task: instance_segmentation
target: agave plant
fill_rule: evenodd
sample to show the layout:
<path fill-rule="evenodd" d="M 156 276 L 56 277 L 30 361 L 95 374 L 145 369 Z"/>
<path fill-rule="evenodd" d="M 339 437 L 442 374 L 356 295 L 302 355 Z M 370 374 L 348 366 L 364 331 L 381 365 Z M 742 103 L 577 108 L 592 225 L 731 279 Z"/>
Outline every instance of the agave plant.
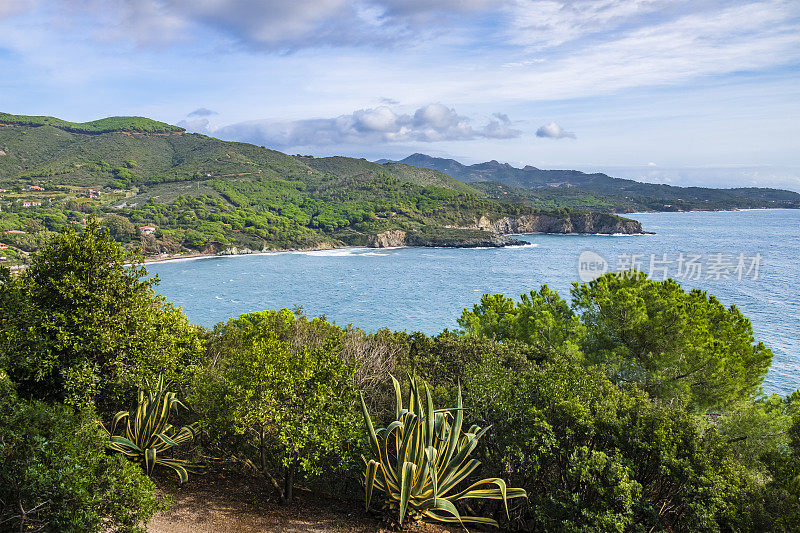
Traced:
<path fill-rule="evenodd" d="M 472 523 L 498 526 L 497 522 L 489 518 L 474 516 L 461 516 L 454 502 L 471 498 L 503 500 L 507 516 L 509 499 L 527 497 L 525 490 L 520 488 L 508 488 L 501 478 L 488 478 L 467 485 L 465 482 L 481 463 L 468 457 L 489 428 L 482 429 L 474 425 L 462 434 L 463 412 L 461 390 L 459 385 L 457 408 L 434 410 L 429 387 L 425 384 L 425 403 L 424 407 L 415 380 L 411 380 L 408 408 L 403 408 L 400 383 L 392 376 L 396 397 L 396 419 L 385 428 L 375 430 L 362 395 L 361 400 L 369 438 L 379 457 L 368 461 L 362 455 L 366 468 L 364 476 L 366 510 L 370 508 L 374 488 L 385 494 L 383 509 L 399 513 L 400 525 L 406 517 L 416 520 L 425 518 L 448 523 Z"/>
<path fill-rule="evenodd" d="M 198 432 L 198 424 L 194 423 L 178 429 L 168 423 L 169 414 L 179 406 L 185 407 L 176 397 L 176 393 L 167 391 L 163 377 L 160 376 L 154 388 L 148 386 L 149 391 L 139 390 L 137 407 L 130 411 L 120 411 L 114 416 L 112 429 L 109 433 L 110 437 L 109 448 L 144 466 L 147 474 L 151 475 L 153 468 L 158 464 L 172 469 L 178 474 L 181 483 L 186 482 L 189 473 L 199 474 L 203 471 L 202 467 L 186 461 L 169 458 L 162 456 L 166 451 L 196 437 Z M 123 420 L 127 421 L 124 436 L 115 434 L 117 426 Z"/>

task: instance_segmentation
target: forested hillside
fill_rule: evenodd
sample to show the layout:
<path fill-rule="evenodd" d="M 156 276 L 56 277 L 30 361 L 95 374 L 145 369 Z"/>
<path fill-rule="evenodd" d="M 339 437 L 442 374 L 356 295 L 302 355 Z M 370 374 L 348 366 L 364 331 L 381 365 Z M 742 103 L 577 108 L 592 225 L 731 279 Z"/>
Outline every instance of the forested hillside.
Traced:
<path fill-rule="evenodd" d="M 50 117 L 30 117 L 0 114 L 0 241 L 6 246 L 0 256 L 11 262 L 25 262 L 27 255 L 42 245 L 53 233 L 70 224 L 83 225 L 88 213 L 98 214 L 118 241 L 151 254 L 243 252 L 254 250 L 329 248 L 347 245 L 503 245 L 513 242 L 477 222 L 538 213 L 526 203 L 501 202 L 441 172 L 398 163 L 376 164 L 357 158 L 293 156 L 251 144 L 223 141 L 140 117 L 113 117 L 79 125 Z M 380 237 L 392 231 L 392 238 Z"/>

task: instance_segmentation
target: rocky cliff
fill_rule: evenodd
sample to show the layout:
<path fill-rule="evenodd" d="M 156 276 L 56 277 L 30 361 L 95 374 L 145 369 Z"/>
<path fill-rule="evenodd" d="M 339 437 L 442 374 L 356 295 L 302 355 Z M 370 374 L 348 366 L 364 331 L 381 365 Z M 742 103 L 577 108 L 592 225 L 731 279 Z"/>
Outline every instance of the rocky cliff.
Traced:
<path fill-rule="evenodd" d="M 640 222 L 609 214 L 588 212 L 586 213 L 550 213 L 532 214 L 515 217 L 503 217 L 493 221 L 485 216 L 475 219 L 472 225 L 457 227 L 423 227 L 415 231 L 390 230 L 368 237 L 367 246 L 379 248 L 405 246 L 450 247 L 499 247 L 525 243 L 507 235 L 530 233 L 581 234 L 644 234 Z"/>
<path fill-rule="evenodd" d="M 641 224 L 637 221 L 609 214 L 590 212 L 584 213 L 552 214 L 533 214 L 516 217 L 504 217 L 491 222 L 486 216 L 476 220 L 474 228 L 506 235 L 511 234 L 534 233 L 552 233 L 565 234 L 569 233 L 592 234 L 644 234 Z"/>
<path fill-rule="evenodd" d="M 391 230 L 375 235 L 370 238 L 369 247 L 382 248 L 406 246 L 406 242 L 407 232 L 400 230 Z"/>
<path fill-rule="evenodd" d="M 391 230 L 372 236 L 369 241 L 368 246 L 378 248 L 405 246 L 438 247 L 500 247 L 512 245 L 520 245 L 525 243 L 490 230 L 471 228 L 427 228 L 416 231 Z"/>

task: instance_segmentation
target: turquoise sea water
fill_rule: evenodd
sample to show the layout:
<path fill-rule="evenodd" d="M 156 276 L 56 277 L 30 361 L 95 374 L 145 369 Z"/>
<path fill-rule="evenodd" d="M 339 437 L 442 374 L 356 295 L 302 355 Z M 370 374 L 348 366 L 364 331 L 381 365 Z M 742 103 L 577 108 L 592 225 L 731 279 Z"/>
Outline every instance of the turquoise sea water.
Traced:
<path fill-rule="evenodd" d="M 546 283 L 568 299 L 571 283 L 579 281 L 578 260 L 583 252 L 592 251 L 606 261 L 611 271 L 635 263 L 659 280 L 664 274 L 679 279 L 685 287 L 698 287 L 718 297 L 726 305 L 736 305 L 753 323 L 756 339 L 765 342 L 775 355 L 764 391 L 785 393 L 800 386 L 800 210 L 760 210 L 732 212 L 660 213 L 630 215 L 655 235 L 629 236 L 571 235 L 520 235 L 530 245 L 497 249 L 452 249 L 434 248 L 360 249 L 280 253 L 170 261 L 148 265 L 148 270 L 160 276 L 160 290 L 169 300 L 182 307 L 192 322 L 206 326 L 251 311 L 302 306 L 308 316 L 323 315 L 341 325 L 352 324 L 371 332 L 380 327 L 410 331 L 419 330 L 430 334 L 457 327 L 456 319 L 484 293 L 501 293 L 514 297 Z"/>

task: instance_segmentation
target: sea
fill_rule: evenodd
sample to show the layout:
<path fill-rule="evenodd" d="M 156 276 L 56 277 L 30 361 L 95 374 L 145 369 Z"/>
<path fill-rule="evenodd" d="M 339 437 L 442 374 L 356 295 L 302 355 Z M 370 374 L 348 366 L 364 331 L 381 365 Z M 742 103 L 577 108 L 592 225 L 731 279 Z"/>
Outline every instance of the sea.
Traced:
<path fill-rule="evenodd" d="M 764 384 L 764 392 L 786 394 L 800 387 L 800 210 L 745 210 L 725 212 L 651 213 L 625 215 L 640 221 L 648 235 L 565 235 L 535 234 L 515 236 L 527 244 L 502 248 L 351 248 L 321 251 L 300 251 L 171 260 L 147 265 L 149 273 L 159 275 L 159 290 L 167 299 L 183 309 L 191 322 L 207 327 L 244 313 L 266 309 L 301 308 L 306 316 L 322 316 L 342 326 L 350 324 L 369 332 L 384 328 L 433 334 L 455 328 L 463 309 L 472 307 L 484 293 L 500 293 L 516 298 L 545 284 L 569 300 L 572 286 L 607 271 L 623 271 L 634 267 L 659 280 L 668 277 L 678 280 L 685 289 L 699 288 L 718 298 L 726 306 L 736 306 L 753 324 L 755 340 L 764 342 L 774 353 L 773 364 Z"/>

